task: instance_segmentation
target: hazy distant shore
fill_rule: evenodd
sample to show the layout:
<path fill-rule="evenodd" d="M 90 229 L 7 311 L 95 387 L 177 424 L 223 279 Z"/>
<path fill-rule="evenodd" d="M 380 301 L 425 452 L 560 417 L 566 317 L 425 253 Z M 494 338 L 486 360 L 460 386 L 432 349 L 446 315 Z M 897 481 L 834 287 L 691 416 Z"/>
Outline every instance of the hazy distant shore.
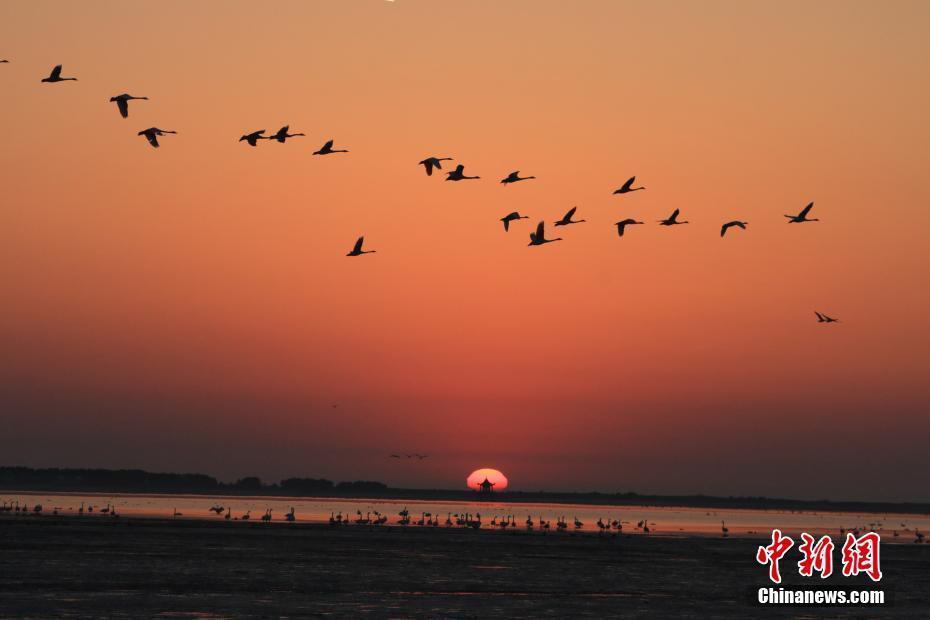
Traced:
<path fill-rule="evenodd" d="M 273 524 L 174 519 L 126 519 L 33 516 L 0 518 L 0 555 L 13 560 L 0 563 L 1 617 L 260 617 L 330 615 L 337 617 L 613 617 L 617 616 L 758 617 L 794 617 L 814 610 L 791 607 L 761 609 L 752 602 L 756 589 L 768 585 L 766 569 L 755 562 L 756 539 L 680 536 L 537 534 L 456 528 L 418 528 Z M 882 548 L 885 578 L 879 585 L 889 593 L 893 606 L 867 609 L 868 617 L 912 617 L 926 610 L 924 593 L 930 588 L 930 548 L 923 545 L 891 545 Z M 836 574 L 824 582 L 833 587 L 877 588 L 864 576 L 849 578 Z M 859 609 L 819 608 L 818 617 L 853 617 L 863 612 Z M 786 586 L 812 585 L 784 565 Z"/>
<path fill-rule="evenodd" d="M 747 509 L 813 511 L 831 511 L 861 513 L 930 514 L 930 502 L 883 502 L 810 500 L 758 497 L 724 497 L 701 495 L 657 495 L 632 493 L 517 491 L 507 491 L 484 498 L 475 492 L 466 490 L 393 488 L 377 481 L 352 481 L 336 483 L 324 479 L 292 478 L 273 484 L 264 484 L 257 478 L 245 478 L 233 483 L 222 483 L 204 474 L 174 474 L 152 473 L 139 470 L 41 469 L 17 467 L 0 467 L 0 496 L 9 496 L 18 493 L 176 494 L 228 497 L 254 496 L 355 499 L 387 499 L 433 501 L 473 501 L 483 499 L 514 503 L 547 503 L 628 506 L 685 507 L 711 509 Z"/>

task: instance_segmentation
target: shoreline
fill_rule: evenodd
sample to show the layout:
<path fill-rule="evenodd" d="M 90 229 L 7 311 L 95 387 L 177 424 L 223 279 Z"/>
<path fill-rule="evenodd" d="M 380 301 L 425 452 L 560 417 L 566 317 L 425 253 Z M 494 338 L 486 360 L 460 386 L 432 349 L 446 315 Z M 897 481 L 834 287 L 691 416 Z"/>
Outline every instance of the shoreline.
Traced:
<path fill-rule="evenodd" d="M 28 489 L 0 488 L 0 497 L 53 495 L 107 497 L 127 496 L 161 498 L 166 497 L 181 497 L 227 499 L 255 498 L 282 501 L 289 500 L 379 502 L 404 501 L 423 504 L 433 502 L 454 503 L 511 504 L 540 505 L 549 504 L 585 507 L 593 506 L 621 508 L 635 506 L 650 508 L 672 508 L 710 510 L 744 510 L 801 513 L 817 512 L 867 514 L 872 515 L 930 516 L 930 504 L 911 502 L 854 502 L 823 500 L 796 500 L 772 498 L 728 498 L 708 496 L 659 496 L 628 494 L 611 495 L 596 493 L 553 493 L 503 492 L 490 497 L 483 497 L 472 492 L 395 489 L 385 493 L 342 493 L 303 495 L 274 492 L 252 492 L 232 493 L 225 489 L 221 492 L 203 491 L 143 491 L 91 488 L 77 489 L 32 488 Z"/>
<path fill-rule="evenodd" d="M 99 516 L 0 518 L 0 554 L 15 561 L 0 564 L 4 617 L 301 617 L 324 615 L 339 617 L 615 617 L 619 616 L 744 618 L 749 617 L 796 617 L 815 610 L 795 607 L 760 608 L 752 597 L 760 587 L 770 587 L 766 569 L 754 560 L 759 541 L 752 538 L 629 534 L 614 537 L 568 532 L 530 535 L 518 530 L 475 532 L 465 528 L 447 528 L 271 523 L 222 523 L 198 519 L 117 519 Z M 892 603 L 883 607 L 816 610 L 819 617 L 913 617 L 927 610 L 925 594 L 930 587 L 930 548 L 924 545 L 883 545 L 884 580 L 874 584 L 866 576 L 844 577 L 837 572 L 826 580 L 799 577 L 793 555 L 782 563 L 785 587 L 849 587 L 886 590 Z"/>

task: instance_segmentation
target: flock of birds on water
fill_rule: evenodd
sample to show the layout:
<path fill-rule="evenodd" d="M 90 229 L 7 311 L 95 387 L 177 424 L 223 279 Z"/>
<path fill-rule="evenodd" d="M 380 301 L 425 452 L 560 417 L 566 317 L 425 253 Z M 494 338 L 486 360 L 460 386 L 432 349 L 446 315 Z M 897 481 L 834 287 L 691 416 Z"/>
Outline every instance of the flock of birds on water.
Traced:
<path fill-rule="evenodd" d="M 364 512 L 357 508 L 354 517 L 349 513 L 332 511 L 327 522 L 331 527 L 354 526 L 378 527 L 383 526 L 434 528 L 441 527 L 480 530 L 515 530 L 519 528 L 529 532 L 537 531 L 544 534 L 553 531 L 559 533 L 584 531 L 586 525 L 576 515 L 570 522 L 565 515 L 557 517 L 555 524 L 541 515 L 536 520 L 530 513 L 521 524 L 514 514 L 496 514 L 489 520 L 483 520 L 480 512 L 447 513 L 444 521 L 439 513 L 422 511 L 418 519 L 405 506 L 398 514 L 394 522 L 390 524 L 388 515 L 376 510 Z M 595 524 L 598 534 L 618 536 L 624 533 L 624 524 L 637 533 L 648 534 L 657 532 L 656 523 L 644 518 L 635 523 L 625 520 L 599 517 Z M 226 521 L 231 521 L 272 523 L 274 508 L 268 508 L 254 520 L 250 509 L 237 516 L 233 515 L 231 506 L 214 504 L 207 511 Z M 17 500 L 8 500 L 0 504 L 0 515 L 11 514 L 18 516 L 40 516 L 45 512 L 42 503 L 31 507 Z M 96 514 L 115 519 L 120 517 L 116 505 L 109 502 L 103 507 L 81 502 L 76 515 L 82 517 Z M 883 532 L 883 522 L 875 521 L 862 525 L 839 528 L 840 537 L 845 537 L 848 531 L 858 538 L 862 532 Z M 899 529 L 892 529 L 893 538 L 899 538 L 902 532 L 914 534 L 914 543 L 923 545 L 925 534 L 916 527 L 912 529 L 902 522 Z M 295 508 L 291 506 L 289 512 L 284 513 L 283 521 L 291 523 L 297 522 Z M 730 530 L 725 521 L 721 520 L 720 531 L 723 538 L 730 537 Z M 60 507 L 54 507 L 51 515 L 74 513 L 70 507 L 67 511 Z M 171 518 L 185 517 L 183 513 L 174 507 Z M 752 535 L 760 532 L 747 529 L 746 534 Z"/>
<path fill-rule="evenodd" d="M 282 144 L 295 137 L 305 137 L 304 133 L 290 133 L 290 125 L 285 125 L 273 134 L 267 135 L 264 129 L 244 134 L 238 140 L 256 148 L 260 140 L 275 141 Z M 534 231 L 529 233 L 529 246 L 539 246 L 563 240 L 562 237 L 546 238 L 545 221 L 539 221 Z M 128 119 L 130 101 L 148 100 L 147 96 L 135 96 L 124 93 L 110 97 L 110 102 L 116 103 L 120 116 Z M 160 148 L 159 138 L 178 131 L 150 127 L 137 132 L 154 148 Z M 424 167 L 427 176 L 432 176 L 434 170 L 442 170 L 442 161 L 455 161 L 450 157 L 428 156 L 418 163 Z M 812 201 L 796 214 L 785 214 L 789 224 L 816 222 L 820 219 L 808 217 L 813 207 Z M 446 180 L 455 182 L 481 179 L 478 175 L 466 176 L 464 164 L 458 163 L 454 169 L 446 173 Z M 62 65 L 56 65 L 41 82 L 50 83 L 77 81 L 77 77 L 62 77 Z M 644 186 L 633 187 L 637 180 L 634 175 L 614 191 L 613 195 L 623 195 L 646 190 Z M 573 219 L 578 207 L 572 207 L 563 217 L 553 223 L 554 228 L 583 223 L 584 219 Z M 689 224 L 689 220 L 679 220 L 680 210 L 676 208 L 669 216 L 658 221 L 659 225 L 668 227 Z M 353 257 L 376 253 L 376 250 L 364 249 L 365 237 L 360 236 L 346 256 Z M 741 220 L 732 220 L 722 224 L 719 237 L 725 237 L 729 231 L 735 228 L 746 230 L 749 222 Z M 334 140 L 330 139 L 312 154 L 321 156 L 349 152 L 345 149 L 334 149 Z M 530 217 L 515 211 L 500 218 L 505 232 L 509 232 L 511 224 Z M 534 179 L 536 176 L 520 176 L 520 171 L 513 171 L 499 182 L 505 186 Z M 625 235 L 627 227 L 645 224 L 632 218 L 627 218 L 615 223 L 619 238 Z M 835 323 L 840 321 L 816 310 L 818 323 Z M 9 63 L 4 58 L 0 63 Z"/>

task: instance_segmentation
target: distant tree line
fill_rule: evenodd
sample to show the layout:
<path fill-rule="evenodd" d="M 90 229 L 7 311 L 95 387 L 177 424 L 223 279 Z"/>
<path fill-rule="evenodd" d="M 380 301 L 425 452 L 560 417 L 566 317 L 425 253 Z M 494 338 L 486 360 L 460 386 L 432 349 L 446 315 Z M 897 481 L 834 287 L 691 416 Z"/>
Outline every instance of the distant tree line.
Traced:
<path fill-rule="evenodd" d="M 385 483 L 373 481 L 345 481 L 337 483 L 324 478 L 289 478 L 276 483 L 267 484 L 257 477 L 243 477 L 232 483 L 224 483 L 211 476 L 193 473 L 155 473 L 137 469 L 109 470 L 105 469 L 57 468 L 37 468 L 0 466 L 0 489 L 15 490 L 102 491 L 151 493 L 240 493 L 296 495 L 383 492 L 389 489 Z"/>

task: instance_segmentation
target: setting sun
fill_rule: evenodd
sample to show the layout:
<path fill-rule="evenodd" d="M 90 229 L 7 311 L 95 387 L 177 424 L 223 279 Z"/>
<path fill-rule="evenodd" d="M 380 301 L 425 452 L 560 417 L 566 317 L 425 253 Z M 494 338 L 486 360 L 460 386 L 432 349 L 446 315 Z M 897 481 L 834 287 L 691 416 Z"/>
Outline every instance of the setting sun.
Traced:
<path fill-rule="evenodd" d="M 490 468 L 482 468 L 476 470 L 469 475 L 466 481 L 469 488 L 473 490 L 480 491 L 482 482 L 486 479 L 495 486 L 492 487 L 494 491 L 500 491 L 505 490 L 508 486 L 508 480 L 506 476 L 498 470 Z"/>

